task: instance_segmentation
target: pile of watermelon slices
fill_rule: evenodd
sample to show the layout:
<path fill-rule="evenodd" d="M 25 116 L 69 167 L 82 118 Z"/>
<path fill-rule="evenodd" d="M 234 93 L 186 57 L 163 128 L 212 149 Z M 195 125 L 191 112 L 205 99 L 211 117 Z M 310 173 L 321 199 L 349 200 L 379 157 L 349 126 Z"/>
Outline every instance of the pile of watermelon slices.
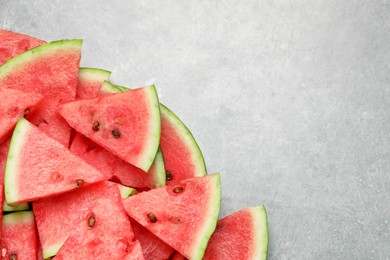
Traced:
<path fill-rule="evenodd" d="M 203 156 L 190 131 L 175 114 L 159 102 L 155 87 L 151 86 L 130 89 L 109 83 L 110 71 L 92 68 L 79 68 L 82 40 L 64 40 L 47 43 L 29 36 L 0 29 L 0 178 L 4 186 L 0 185 L 1 212 L 0 247 L 2 259 L 237 259 L 266 259 L 268 243 L 267 216 L 263 206 L 244 209 L 218 220 L 221 201 L 220 174 L 207 174 Z"/>

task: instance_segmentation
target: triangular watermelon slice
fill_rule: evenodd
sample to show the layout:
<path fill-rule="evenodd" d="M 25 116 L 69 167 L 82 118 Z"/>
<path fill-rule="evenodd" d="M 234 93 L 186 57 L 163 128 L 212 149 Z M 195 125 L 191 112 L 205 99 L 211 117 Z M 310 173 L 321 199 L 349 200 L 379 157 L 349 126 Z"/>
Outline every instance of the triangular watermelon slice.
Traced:
<path fill-rule="evenodd" d="M 220 178 L 219 174 L 213 174 L 202 177 L 196 177 L 183 181 L 174 187 L 168 186 L 140 193 L 123 200 L 126 212 L 131 217 L 145 227 L 155 235 L 186 257 L 190 259 L 202 259 L 205 250 L 209 239 L 215 228 L 219 212 L 221 199 Z"/>
<path fill-rule="evenodd" d="M 45 41 L 26 35 L 6 30 L 0 29 L 0 65 L 1 65 L 8 60 L 15 56 L 28 50 L 43 44 L 45 43 Z"/>
<path fill-rule="evenodd" d="M 257 206 L 259 207 L 248 208 L 232 214 L 218 221 L 216 229 L 211 238 L 208 245 L 203 259 L 207 260 L 222 259 L 235 259 L 239 260 L 252 259 L 267 259 L 268 237 L 267 218 L 264 206 Z"/>
<path fill-rule="evenodd" d="M 33 202 L 33 208 L 36 219 L 40 241 L 42 246 L 44 259 L 55 255 L 67 239 L 74 231 L 77 224 L 81 222 L 89 212 L 94 211 L 94 203 L 101 199 L 110 199 L 114 205 L 121 198 L 117 184 L 105 181 L 104 181 L 81 188 L 61 195 L 43 199 Z M 126 231 L 131 235 L 133 234 L 132 229 Z"/>
<path fill-rule="evenodd" d="M 34 92 L 44 96 L 39 107 L 35 112 L 30 114 L 29 120 L 50 136 L 64 145 L 68 147 L 71 129 L 64 119 L 58 113 L 58 108 L 60 104 L 70 101 L 75 100 L 80 57 L 82 40 L 64 40 L 45 44 L 23 53 L 11 59 L 0 67 L 0 88 L 9 88 L 29 92 Z"/>
<path fill-rule="evenodd" d="M 3 216 L 2 225 L 2 234 L 0 244 L 2 259 L 37 259 L 37 240 L 36 227 L 33 212 L 31 211 L 25 211 L 21 212 L 11 213 Z"/>
<path fill-rule="evenodd" d="M 169 185 L 175 185 L 186 179 L 206 175 L 206 168 L 204 159 L 200 149 L 189 129 L 186 126 L 175 114 L 164 105 L 160 104 L 161 120 L 161 128 L 160 147 L 163 154 L 166 171 L 166 183 Z M 127 88 L 112 84 L 108 82 L 104 82 L 101 88 L 101 92 L 108 93 L 115 93 L 130 90 Z"/>
<path fill-rule="evenodd" d="M 163 154 L 166 171 L 167 181 L 167 185 L 176 185 L 186 179 L 206 175 L 206 168 L 203 156 L 199 147 L 190 131 L 185 125 L 173 112 L 163 105 L 160 106 L 161 116 L 161 131 L 160 146 Z"/>
<path fill-rule="evenodd" d="M 11 205 L 15 203 L 26 202 L 54 195 L 79 188 L 81 186 L 96 182 L 108 178 L 77 156 L 73 154 L 65 147 L 42 132 L 36 127 L 23 118 L 16 125 L 8 153 L 5 174 L 5 195 L 7 203 Z"/>
<path fill-rule="evenodd" d="M 140 243 L 134 239 L 134 235 L 131 231 L 131 227 L 130 222 L 124 210 L 120 198 L 115 197 L 113 198 L 102 198 L 94 202 L 91 207 L 91 211 L 84 214 L 82 221 L 75 225 L 75 230 L 65 242 L 58 252 L 55 258 L 59 260 L 96 259 L 106 260 L 107 259 L 128 259 L 130 255 L 135 259 L 144 259 L 142 252 L 133 252 L 134 247 Z M 135 258 L 134 253 L 139 253 L 138 258 Z"/>
<path fill-rule="evenodd" d="M 159 144 L 161 126 L 159 105 L 156 91 L 154 86 L 132 90 L 89 100 L 80 100 L 68 103 L 63 105 L 60 110 L 61 115 L 66 119 L 71 126 L 84 135 L 127 162 L 145 171 L 148 171 L 153 162 L 157 152 Z"/>
<path fill-rule="evenodd" d="M 130 218 L 131 225 L 134 232 L 135 238 L 140 242 L 145 259 L 171 259 L 171 256 L 174 254 L 175 250 L 160 239 L 136 221 Z"/>
<path fill-rule="evenodd" d="M 21 117 L 26 116 L 32 112 L 34 107 L 42 98 L 42 96 L 38 94 L 25 92 L 20 91 L 11 89 L 0 89 L 0 126 L 1 124 L 0 133 L 0 144 L 9 138 L 17 122 Z"/>
<path fill-rule="evenodd" d="M 162 154 L 159 149 L 153 163 L 147 174 L 136 167 L 124 161 L 86 137 L 79 133 L 76 133 L 71 143 L 70 150 L 85 160 L 90 164 L 98 169 L 103 173 L 113 177 L 116 180 L 125 185 L 145 189 L 155 188 L 165 186 L 165 169 Z M 113 93 L 117 93 L 121 91 L 105 80 L 109 77 L 110 73 L 108 71 L 94 68 L 80 68 L 77 90 L 78 99 L 91 99 Z M 105 89 L 108 84 L 109 92 Z"/>

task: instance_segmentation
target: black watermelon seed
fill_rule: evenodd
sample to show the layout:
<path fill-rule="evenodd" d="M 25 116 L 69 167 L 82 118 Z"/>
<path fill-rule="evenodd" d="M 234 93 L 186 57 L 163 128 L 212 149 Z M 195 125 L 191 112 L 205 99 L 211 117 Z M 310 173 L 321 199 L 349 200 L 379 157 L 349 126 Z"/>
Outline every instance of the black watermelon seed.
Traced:
<path fill-rule="evenodd" d="M 92 130 L 94 131 L 98 131 L 100 127 L 100 123 L 101 122 L 97 121 L 93 123 Z"/>
<path fill-rule="evenodd" d="M 77 180 L 76 183 L 77 187 L 80 187 L 84 185 L 84 181 L 81 179 Z"/>
<path fill-rule="evenodd" d="M 25 117 L 30 114 L 30 109 L 26 108 L 28 109 L 25 109 L 24 113 L 24 117 Z"/>
<path fill-rule="evenodd" d="M 167 181 L 171 181 L 173 179 L 173 175 L 170 171 L 166 171 L 166 179 Z"/>
<path fill-rule="evenodd" d="M 148 215 L 147 215 L 150 222 L 152 223 L 156 223 L 157 221 L 157 220 L 156 216 L 152 213 L 148 213 Z"/>
<path fill-rule="evenodd" d="M 115 130 L 112 130 L 112 135 L 113 133 L 114 137 L 118 139 L 119 137 L 120 139 L 121 134 L 117 129 L 113 129 Z"/>
<path fill-rule="evenodd" d="M 178 186 L 174 188 L 173 191 L 175 193 L 180 193 L 185 189 L 182 187 Z"/>
<path fill-rule="evenodd" d="M 10 255 L 10 260 L 17 260 L 18 259 L 17 254 L 14 253 Z"/>
<path fill-rule="evenodd" d="M 88 220 L 88 225 L 89 227 L 93 227 L 95 224 L 95 216 L 93 215 L 91 215 Z"/>

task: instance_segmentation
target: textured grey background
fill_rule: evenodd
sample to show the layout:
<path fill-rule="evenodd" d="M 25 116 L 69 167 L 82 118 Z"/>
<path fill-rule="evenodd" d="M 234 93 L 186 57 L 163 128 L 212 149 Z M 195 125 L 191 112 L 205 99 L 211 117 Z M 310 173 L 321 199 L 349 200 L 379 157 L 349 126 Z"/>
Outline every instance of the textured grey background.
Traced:
<path fill-rule="evenodd" d="M 222 215 L 250 206 L 265 204 L 268 210 L 270 240 L 269 259 L 390 259 L 390 126 L 389 113 L 390 97 L 390 2 L 377 0 L 335 1 L 271 1 L 80 1 L 53 1 L 49 0 L 23 1 L 0 0 L 0 27 L 33 35 L 48 40 L 67 38 L 84 38 L 82 65 L 105 68 L 113 72 L 112 78 L 115 83 L 133 86 L 143 85 L 146 81 L 154 80 L 158 88 L 161 101 L 177 113 L 193 132 L 203 152 L 210 172 L 221 171 L 223 191 Z"/>

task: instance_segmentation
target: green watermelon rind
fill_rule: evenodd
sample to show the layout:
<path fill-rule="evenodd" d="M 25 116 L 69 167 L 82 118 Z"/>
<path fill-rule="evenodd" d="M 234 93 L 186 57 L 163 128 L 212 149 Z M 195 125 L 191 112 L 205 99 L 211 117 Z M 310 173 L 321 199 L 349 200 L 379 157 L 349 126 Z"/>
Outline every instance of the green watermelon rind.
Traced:
<path fill-rule="evenodd" d="M 121 198 L 124 199 L 129 197 L 138 193 L 136 189 L 130 187 L 124 186 L 126 185 L 117 184 L 120 192 Z"/>
<path fill-rule="evenodd" d="M 211 198 L 209 210 L 205 215 L 206 222 L 202 224 L 204 230 L 200 230 L 197 235 L 198 235 L 197 240 L 199 241 L 195 241 L 193 247 L 195 251 L 191 253 L 190 260 L 201 260 L 203 257 L 209 241 L 216 227 L 220 210 L 222 196 L 221 191 L 220 173 L 215 173 L 210 175 L 213 177 L 213 183 L 210 185 L 214 188 L 211 190 L 211 194 L 208 196 Z"/>
<path fill-rule="evenodd" d="M 71 40 L 63 40 L 55 41 L 45 44 L 39 46 L 29 50 L 14 57 L 6 62 L 0 66 L 0 79 L 7 75 L 6 74 L 10 72 L 17 71 L 19 66 L 35 59 L 41 57 L 41 54 L 47 55 L 48 54 L 63 49 L 63 50 L 73 48 L 80 48 L 84 40 L 78 39 Z"/>
<path fill-rule="evenodd" d="M 17 187 L 17 178 L 18 180 L 17 170 L 19 163 L 19 155 L 26 139 L 24 137 L 27 133 L 29 128 L 29 124 L 25 118 L 21 118 L 16 125 L 11 139 L 6 163 L 4 179 L 4 185 L 5 199 L 7 203 L 11 206 L 15 205 L 18 199 L 18 195 L 16 187 Z"/>
<path fill-rule="evenodd" d="M 255 240 L 255 244 L 253 245 L 253 249 L 255 249 L 254 256 L 253 254 L 253 259 L 258 259 L 265 260 L 267 259 L 268 247 L 268 225 L 266 209 L 264 206 L 257 206 L 259 207 L 254 207 L 250 209 L 251 213 L 253 217 L 255 230 L 254 231 L 255 237 L 254 242 Z"/>
<path fill-rule="evenodd" d="M 177 115 L 164 105 L 160 104 L 160 109 L 161 117 L 167 119 L 175 128 L 180 134 L 180 136 L 190 150 L 191 151 L 192 161 L 195 168 L 194 174 L 195 173 L 194 177 L 207 175 L 207 171 L 205 161 L 202 153 L 199 146 L 196 141 L 194 137 L 190 131 Z"/>
<path fill-rule="evenodd" d="M 166 174 L 163 156 L 161 149 L 159 147 L 155 157 L 154 160 L 152 167 L 155 167 L 155 170 L 152 171 L 154 182 L 154 188 L 157 188 L 162 187 L 166 185 Z M 121 86 L 115 85 L 108 81 L 104 81 L 100 89 L 101 92 L 113 94 L 129 90 L 131 89 Z"/>
<path fill-rule="evenodd" d="M 3 207 L 3 212 L 9 212 L 24 211 L 29 209 L 29 207 L 28 203 L 23 203 L 17 204 L 13 206 L 8 205 L 4 200 Z"/>
<path fill-rule="evenodd" d="M 25 223 L 30 223 L 35 221 L 33 212 L 31 211 L 20 211 L 22 212 L 17 212 L 11 213 L 4 215 L 2 221 L 3 225 L 9 225 Z"/>
<path fill-rule="evenodd" d="M 103 81 L 101 82 L 109 80 L 111 73 L 110 71 L 98 68 L 85 67 L 81 67 L 78 74 L 79 80 L 86 80 Z"/>

